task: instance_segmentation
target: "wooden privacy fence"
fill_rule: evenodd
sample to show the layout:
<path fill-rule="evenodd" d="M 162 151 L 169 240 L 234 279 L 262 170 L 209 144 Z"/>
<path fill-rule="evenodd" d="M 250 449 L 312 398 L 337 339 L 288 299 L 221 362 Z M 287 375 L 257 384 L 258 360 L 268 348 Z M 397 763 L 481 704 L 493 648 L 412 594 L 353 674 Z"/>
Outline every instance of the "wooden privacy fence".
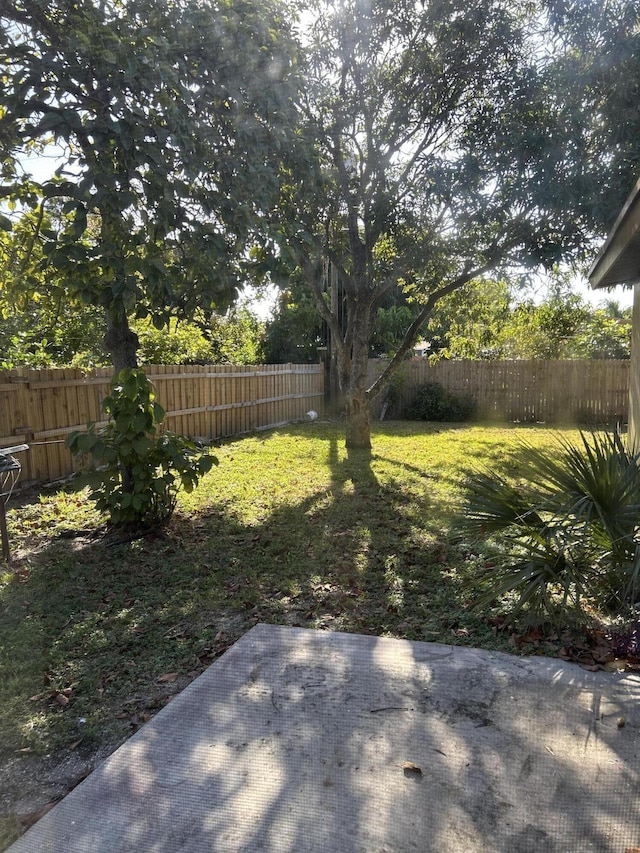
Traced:
<path fill-rule="evenodd" d="M 437 382 L 449 391 L 470 394 L 475 399 L 478 418 L 521 422 L 604 424 L 626 423 L 628 419 L 628 403 L 630 362 L 626 360 L 584 360 L 442 361 L 432 364 L 426 359 L 413 359 L 404 365 L 396 385 L 401 401 L 392 408 L 395 415 L 403 415 L 419 384 Z M 369 366 L 370 380 L 379 374 L 387 363 L 383 360 L 372 360 Z M 375 407 L 378 414 L 384 402 L 384 394 Z"/>
<path fill-rule="evenodd" d="M 478 418 L 501 421 L 601 424 L 625 423 L 628 419 L 629 361 L 443 361 L 433 364 L 418 358 L 403 365 L 397 386 L 401 400 L 388 413 L 401 416 L 420 384 L 436 381 L 449 391 L 470 394 L 476 402 Z M 167 428 L 184 435 L 216 440 L 298 420 L 309 410 L 324 411 L 324 366 L 295 364 L 260 366 L 148 366 L 144 368 L 156 387 L 158 400 L 165 409 Z M 72 473 L 73 460 L 63 441 L 68 433 L 104 418 L 99 405 L 109 389 L 112 370 L 106 367 L 86 374 L 73 369 L 0 371 L 0 447 L 29 443 L 31 450 L 19 456 L 24 468 L 23 481 L 47 482 Z M 387 364 L 382 360 L 371 360 L 368 375 L 372 381 Z M 376 402 L 374 414 L 379 414 L 385 395 Z"/>
<path fill-rule="evenodd" d="M 286 365 L 259 366 L 145 366 L 145 371 L 155 385 L 158 401 L 166 411 L 166 426 L 174 432 L 191 437 L 217 439 L 282 425 L 300 419 L 311 409 L 322 412 L 324 408 L 324 368 L 320 365 Z M 100 405 L 108 390 L 113 371 L 108 367 L 85 373 L 74 369 L 0 371 L 0 447 L 28 443 L 31 450 L 19 455 L 23 466 L 22 480 L 44 482 L 71 474 L 74 460 L 64 445 L 65 436 L 74 429 L 82 429 L 90 422 L 102 423 L 104 418 Z"/>

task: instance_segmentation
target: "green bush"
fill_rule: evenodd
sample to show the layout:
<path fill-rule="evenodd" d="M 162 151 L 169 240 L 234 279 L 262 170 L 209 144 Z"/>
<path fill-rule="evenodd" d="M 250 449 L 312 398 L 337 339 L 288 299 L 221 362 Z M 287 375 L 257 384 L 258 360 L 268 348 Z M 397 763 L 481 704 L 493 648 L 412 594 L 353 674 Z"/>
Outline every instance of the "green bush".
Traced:
<path fill-rule="evenodd" d="M 166 413 L 156 401 L 153 388 L 143 371 L 126 368 L 118 373 L 112 382 L 110 395 L 101 404 L 110 419 L 105 428 L 97 431 L 94 423 L 85 431 L 75 431 L 68 436 L 66 444 L 74 455 L 90 458 L 90 467 L 78 478 L 79 487 L 89 485 L 98 509 L 107 512 L 113 525 L 139 524 L 154 525 L 165 521 L 173 514 L 179 489 L 189 492 L 196 487 L 200 479 L 218 461 L 212 454 L 200 452 L 192 442 L 171 432 L 157 430 Z"/>
<path fill-rule="evenodd" d="M 590 435 L 581 433 L 581 444 L 575 445 L 559 437 L 557 448 L 550 451 L 524 445 L 517 469 L 518 480 L 514 482 L 491 472 L 476 473 L 468 482 L 463 526 L 468 532 L 483 538 L 492 537 L 501 546 L 478 579 L 484 590 L 476 598 L 476 606 L 481 607 L 509 595 L 515 596 L 514 611 L 525 611 L 531 621 L 544 621 L 571 607 L 583 612 L 585 603 L 611 613 L 636 603 L 640 595 L 640 542 L 638 536 L 638 520 L 640 516 L 640 466 L 638 457 L 628 452 L 618 434 L 609 433 Z"/>
<path fill-rule="evenodd" d="M 164 328 L 156 328 L 149 319 L 133 321 L 131 325 L 139 340 L 138 357 L 141 364 L 215 364 L 215 354 L 212 345 L 197 325 L 184 321 L 179 323 L 173 318 Z"/>
<path fill-rule="evenodd" d="M 473 417 L 475 410 L 475 403 L 472 397 L 466 394 L 456 394 L 448 391 L 437 383 L 427 382 L 419 386 L 407 410 L 408 419 L 447 422 L 460 422 L 469 420 Z"/>

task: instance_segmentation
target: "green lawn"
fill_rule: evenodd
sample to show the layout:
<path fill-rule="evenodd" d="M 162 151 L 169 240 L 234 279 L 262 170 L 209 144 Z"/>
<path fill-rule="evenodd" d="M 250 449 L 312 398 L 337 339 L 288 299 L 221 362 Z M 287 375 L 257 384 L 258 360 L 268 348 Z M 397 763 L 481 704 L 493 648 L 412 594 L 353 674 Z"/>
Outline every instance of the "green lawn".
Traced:
<path fill-rule="evenodd" d="M 317 422 L 240 439 L 218 448 L 219 463 L 194 494 L 182 496 L 175 516 L 161 535 L 118 543 L 83 494 L 49 492 L 32 503 L 17 504 L 9 513 L 9 534 L 16 558 L 13 572 L 0 574 L 0 762 L 20 750 L 36 753 L 116 742 L 134 731 L 257 621 L 511 650 L 507 632 L 496 632 L 483 616 L 469 611 L 474 591 L 468 582 L 481 556 L 456 536 L 465 473 L 483 463 L 511 471 L 523 434 L 531 443 L 549 445 L 553 432 L 544 428 L 459 426 L 399 422 L 374 425 L 372 460 L 346 457 L 340 424 Z"/>

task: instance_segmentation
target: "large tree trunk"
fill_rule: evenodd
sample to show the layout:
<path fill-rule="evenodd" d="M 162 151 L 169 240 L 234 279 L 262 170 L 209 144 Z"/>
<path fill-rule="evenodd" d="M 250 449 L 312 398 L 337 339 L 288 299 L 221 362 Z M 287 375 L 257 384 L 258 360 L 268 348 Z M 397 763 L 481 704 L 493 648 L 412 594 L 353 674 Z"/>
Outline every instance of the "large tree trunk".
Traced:
<path fill-rule="evenodd" d="M 346 448 L 354 450 L 371 450 L 371 443 L 370 424 L 371 420 L 370 409 L 370 400 L 367 391 L 368 349 L 369 332 L 366 323 L 358 326 L 354 337 L 351 358 L 345 366 L 345 382 Z"/>
<path fill-rule="evenodd" d="M 347 395 L 346 402 L 346 448 L 352 450 L 371 450 L 370 418 L 370 409 L 369 402 L 364 391 L 356 391 L 355 393 Z"/>
<path fill-rule="evenodd" d="M 107 307 L 106 312 L 106 326 L 105 345 L 111 357 L 112 363 L 116 374 L 125 367 L 136 368 L 138 364 L 137 359 L 137 351 L 139 343 L 138 337 L 129 327 L 127 315 L 124 306 L 120 301 Z"/>

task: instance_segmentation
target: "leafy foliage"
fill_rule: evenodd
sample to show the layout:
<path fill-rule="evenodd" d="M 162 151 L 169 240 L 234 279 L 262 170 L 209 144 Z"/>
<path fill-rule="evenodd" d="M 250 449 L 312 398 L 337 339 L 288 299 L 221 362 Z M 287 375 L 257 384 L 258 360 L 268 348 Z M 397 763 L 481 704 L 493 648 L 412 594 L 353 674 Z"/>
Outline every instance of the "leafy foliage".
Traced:
<path fill-rule="evenodd" d="M 63 217 L 60 230 L 39 229 L 44 241 L 43 262 L 80 300 L 104 308 L 107 324 L 107 344 L 116 368 L 135 365 L 136 339 L 128 327 L 128 314 L 156 314 L 166 319 L 172 312 L 228 305 L 240 279 L 239 265 L 242 252 L 277 184 L 273 156 L 286 141 L 293 83 L 293 46 L 279 8 L 268 2 L 170 3 L 136 0 L 127 3 L 56 0 L 11 0 L 4 3 L 0 34 L 0 137 L 4 153 L 0 195 L 14 205 L 26 205 L 36 210 L 39 221 L 52 204 L 60 207 Z M 55 174 L 38 181 L 24 170 L 25 155 L 47 152 L 53 142 L 61 163 Z M 11 228 L 11 218 L 3 215 L 0 225 Z"/>
<path fill-rule="evenodd" d="M 430 353 L 437 357 L 452 358 L 482 358 L 501 357 L 500 338 L 502 329 L 509 316 L 512 300 L 510 285 L 504 280 L 479 279 L 470 282 L 461 288 L 442 298 L 434 308 L 425 331 L 425 337 L 431 344 Z"/>
<path fill-rule="evenodd" d="M 479 280 L 471 283 L 441 300 L 434 310 L 426 331 L 426 338 L 433 344 L 430 351 L 440 358 L 550 359 L 584 358 L 589 359 L 629 359 L 631 331 L 630 316 L 613 303 L 594 309 L 562 282 L 552 280 L 552 290 L 544 300 L 518 299 L 518 289 L 504 281 Z"/>
<path fill-rule="evenodd" d="M 499 537 L 502 553 L 483 574 L 487 590 L 476 600 L 479 608 L 509 593 L 516 593 L 515 610 L 525 610 L 532 620 L 551 617 L 556 608 L 570 605 L 580 608 L 587 601 L 609 609 L 635 603 L 640 595 L 640 549 L 637 518 L 640 512 L 640 459 L 627 450 L 618 434 L 607 433 L 590 435 L 582 433 L 579 445 L 560 438 L 557 449 L 550 451 L 524 444 L 518 463 L 517 482 L 487 471 L 473 475 L 467 485 L 468 501 L 463 528 L 475 535 Z"/>
<path fill-rule="evenodd" d="M 138 335 L 140 360 L 142 364 L 258 364 L 262 357 L 262 324 L 246 309 L 232 310 L 223 315 L 214 313 L 207 317 L 202 311 L 196 312 L 193 322 L 171 319 L 167 325 L 159 328 L 148 319 L 133 322 L 132 327 Z"/>
<path fill-rule="evenodd" d="M 288 282 L 286 288 L 281 292 L 276 305 L 274 317 L 266 325 L 264 342 L 265 362 L 270 363 L 314 363 L 318 361 L 318 347 L 326 345 L 326 334 L 323 328 L 323 322 L 317 311 L 312 298 L 298 276 L 293 275 Z"/>
<path fill-rule="evenodd" d="M 499 337 L 499 347 L 505 358 L 532 358 L 555 359 L 562 358 L 570 349 L 575 338 L 589 318 L 589 311 L 581 299 L 575 295 L 567 295 L 562 297 L 553 297 L 539 305 L 529 301 L 516 306 L 509 316 Z"/>
<path fill-rule="evenodd" d="M 605 309 L 597 309 L 590 313 L 575 336 L 564 350 L 564 357 L 588 358 L 593 359 L 630 359 L 632 325 L 630 317 L 610 316 Z"/>
<path fill-rule="evenodd" d="M 472 281 L 438 301 L 420 333 L 430 345 L 429 353 L 433 358 L 462 359 L 529 359 L 544 358 L 629 359 L 631 331 L 630 311 L 611 301 L 595 309 L 571 289 L 571 284 L 553 275 L 548 293 L 544 299 L 522 299 L 518 278 L 496 280 L 485 278 Z M 266 343 L 267 360 L 275 362 L 304 360 L 317 361 L 317 347 L 326 342 L 322 323 L 309 294 L 305 294 L 299 282 L 282 293 L 274 319 L 266 324 Z M 370 357 L 392 357 L 402 342 L 406 330 L 417 314 L 417 307 L 398 287 L 391 290 L 385 299 L 386 304 L 378 308 L 370 339 Z"/>
<path fill-rule="evenodd" d="M 220 364 L 256 364 L 264 361 L 263 342 L 263 323 L 256 318 L 249 310 L 242 308 L 233 308 L 223 315 L 214 312 L 204 326 L 205 337 L 210 340 L 213 353 L 213 363 Z"/>
<path fill-rule="evenodd" d="M 22 366 L 37 368 L 69 366 L 83 368 L 107 365 L 109 361 L 104 339 L 107 330 L 104 307 L 83 302 L 66 279 L 62 271 L 55 272 L 47 263 L 45 250 L 53 236 L 65 229 L 65 218 L 59 208 L 52 207 L 51 211 L 27 212 L 17 217 L 12 232 L 0 231 L 0 352 L 4 369 Z M 230 310 L 224 315 L 199 309 L 193 312 L 193 323 L 173 316 L 165 323 L 159 312 L 143 319 L 129 316 L 129 324 L 138 337 L 140 362 L 145 363 L 252 363 L 260 360 L 262 326 L 246 309 Z"/>
<path fill-rule="evenodd" d="M 142 364 L 206 364 L 213 363 L 213 352 L 210 341 L 206 338 L 199 326 L 191 322 L 179 322 L 175 319 L 170 320 L 168 327 L 157 328 L 148 318 L 144 320 L 132 321 L 132 328 L 138 336 L 139 346 L 139 359 Z"/>
<path fill-rule="evenodd" d="M 458 394 L 448 391 L 436 382 L 426 382 L 419 387 L 407 409 L 406 416 L 411 419 L 419 420 L 449 422 L 458 422 L 470 420 L 473 416 L 475 409 L 475 403 L 471 396 L 463 394 Z"/>
<path fill-rule="evenodd" d="M 365 4 L 352 0 L 338 5 L 319 2 L 308 40 L 305 90 L 301 99 L 301 133 L 314 144 L 316 156 L 302 183 L 294 178 L 304 170 L 291 164 L 275 214 L 282 227 L 280 246 L 303 273 L 317 309 L 329 328 L 347 409 L 347 445 L 369 447 L 369 404 L 382 391 L 413 345 L 439 300 L 486 274 L 500 275 L 519 265 L 550 268 L 564 257 L 581 258 L 598 225 L 587 209 L 597 193 L 584 175 L 594 133 L 582 76 L 567 84 L 575 45 L 558 35 L 542 4 L 523 2 L 455 2 L 421 4 L 383 0 Z M 377 311 L 392 288 L 401 287 L 413 308 L 400 341 L 394 333 L 394 355 L 387 368 L 368 388 L 365 370 Z M 327 258 L 340 279 L 343 297 L 337 306 L 329 296 Z M 596 69 L 603 43 L 594 41 L 588 61 Z M 619 72 L 614 62 L 610 80 Z"/>
<path fill-rule="evenodd" d="M 60 211 L 52 206 L 51 211 L 27 212 L 17 217 L 12 231 L 0 231 L 0 362 L 6 370 L 18 366 L 34 367 L 71 366 L 95 366 L 107 362 L 103 341 L 105 330 L 104 310 L 98 306 L 84 305 L 70 293 L 61 276 L 46 268 L 43 232 L 53 235 L 61 226 Z"/>
<path fill-rule="evenodd" d="M 574 186 L 558 185 L 555 190 L 573 212 L 573 216 L 587 222 L 604 236 L 613 224 L 638 175 L 640 156 L 640 117 L 637 107 L 640 90 L 640 11 L 636 0 L 582 0 L 578 3 L 550 0 L 547 7 L 557 40 L 562 47 L 555 69 L 558 91 L 572 94 L 564 99 L 564 119 L 573 125 L 571 145 L 583 166 Z M 573 92 L 580 98 L 582 109 L 576 109 Z"/>
<path fill-rule="evenodd" d="M 153 388 L 143 371 L 125 368 L 117 374 L 112 383 L 110 395 L 103 400 L 103 409 L 111 418 L 105 429 L 97 430 L 94 424 L 85 432 L 74 431 L 65 442 L 73 454 L 91 457 L 93 468 L 79 479 L 79 487 L 92 486 L 90 495 L 99 510 L 107 512 L 113 524 L 156 524 L 166 521 L 174 511 L 179 490 L 190 492 L 197 486 L 199 480 L 218 461 L 212 454 L 199 452 L 193 443 L 182 437 L 169 432 L 159 432 L 158 428 L 164 417 L 164 410 L 155 400 Z"/>

